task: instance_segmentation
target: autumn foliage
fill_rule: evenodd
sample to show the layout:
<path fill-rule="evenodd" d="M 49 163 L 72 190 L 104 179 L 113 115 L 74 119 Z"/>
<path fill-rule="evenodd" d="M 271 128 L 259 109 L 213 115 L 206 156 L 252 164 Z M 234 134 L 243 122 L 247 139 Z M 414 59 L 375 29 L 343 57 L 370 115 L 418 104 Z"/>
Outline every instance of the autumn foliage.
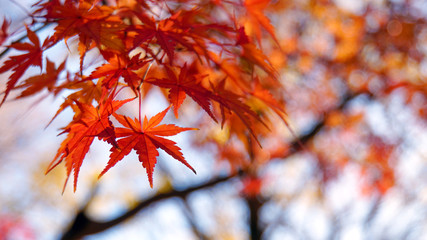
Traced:
<path fill-rule="evenodd" d="M 64 100 L 55 117 L 67 108 L 74 110 L 74 117 L 61 133 L 67 136 L 60 146 L 54 159 L 48 168 L 48 172 L 64 161 L 68 177 L 74 172 L 74 189 L 76 189 L 79 172 L 92 143 L 97 138 L 111 145 L 110 159 L 101 176 L 133 150 L 137 153 L 152 186 L 154 169 L 160 149 L 196 172 L 185 159 L 175 142 L 163 137 L 172 136 L 184 131 L 198 129 L 178 127 L 172 124 L 160 124 L 170 108 L 165 109 L 149 119 L 141 116 L 141 108 L 138 116 L 121 115 L 118 111 L 125 103 L 138 100 L 140 108 L 146 95 L 156 87 L 162 89 L 177 119 L 180 115 L 180 109 L 188 95 L 214 122 L 222 125 L 245 125 L 234 132 L 245 144 L 253 140 L 261 146 L 257 134 L 268 129 L 267 117 L 261 107 L 256 113 L 250 103 L 256 99 L 260 100 L 283 118 L 284 105 L 272 96 L 266 86 L 278 85 L 277 73 L 261 49 L 261 38 L 266 34 L 277 43 L 273 28 L 263 11 L 269 1 L 224 2 L 218 1 L 204 1 L 196 3 L 189 1 L 119 1 L 69 0 L 55 1 L 40 1 L 34 5 L 33 22 L 25 27 L 29 41 L 15 42 L 6 46 L 24 53 L 8 57 L 0 69 L 0 73 L 13 72 L 9 78 L 1 101 L 2 105 L 13 91 L 21 92 L 16 98 L 31 96 L 47 90 L 51 94 L 56 96 L 65 91 L 71 92 Z M 70 55 L 77 50 L 80 58 L 80 71 L 70 72 L 66 67 L 66 59 L 61 63 L 55 63 L 43 53 L 64 40 Z M 38 38 L 36 26 L 54 26 L 52 34 L 43 40 Z M 96 68 L 84 61 L 89 53 L 99 54 L 100 59 Z M 32 66 L 38 67 L 43 73 L 26 79 L 22 76 Z M 7 39 L 9 22 L 5 19 L 2 26 L 2 43 Z M 239 16 L 235 11 L 245 9 L 246 13 Z M 128 91 L 127 95 L 119 93 Z M 218 17 L 218 12 L 224 16 Z"/>
<path fill-rule="evenodd" d="M 318 32 L 318 41 L 303 39 L 297 34 L 299 25 L 289 27 L 291 32 L 278 31 L 266 13 L 274 14 L 277 26 L 284 12 L 301 6 L 279 1 L 272 3 L 266 0 L 226 1 L 141 1 L 53 0 L 36 2 L 32 7 L 31 22 L 22 27 L 26 37 L 13 41 L 18 33 L 10 31 L 10 21 L 5 18 L 1 26 L 0 43 L 6 48 L 2 56 L 12 49 L 18 52 L 8 56 L 0 68 L 0 74 L 9 74 L 1 101 L 0 107 L 13 95 L 17 99 L 43 93 L 64 98 L 53 120 L 66 109 L 74 111 L 74 117 L 59 133 L 66 136 L 47 170 L 48 172 L 64 161 L 68 178 L 74 173 L 74 191 L 86 155 L 96 138 L 110 145 L 110 156 L 99 178 L 134 149 L 147 173 L 149 184 L 153 187 L 153 176 L 160 149 L 195 172 L 194 168 L 186 161 L 178 143 L 166 138 L 188 130 L 194 130 L 194 146 L 214 146 L 218 160 L 227 162 L 231 172 L 243 171 L 252 182 L 260 182 L 262 166 L 271 160 L 285 158 L 297 151 L 307 151 L 315 157 L 324 182 L 334 179 L 340 170 L 357 159 L 361 164 L 360 174 L 370 179 L 364 188 L 384 193 L 394 185 L 393 159 L 398 142 L 388 141 L 373 133 L 358 134 L 357 129 L 366 129 L 364 113 L 345 112 L 346 104 L 356 97 L 381 98 L 402 87 L 408 93 L 406 101 L 411 104 L 416 94 L 425 92 L 420 84 L 405 78 L 406 62 L 420 62 L 421 52 L 412 48 L 413 37 L 417 30 L 411 20 L 398 21 L 375 9 L 367 8 L 371 23 L 364 16 L 338 11 L 327 1 L 320 1 L 306 6 L 313 14 L 311 20 L 324 27 L 325 33 Z M 170 107 L 159 109 L 154 116 L 144 116 L 142 106 L 151 92 L 160 90 Z M 320 120 L 307 136 L 299 129 L 289 125 L 289 112 L 294 116 L 308 112 Z M 183 116 L 193 118 L 185 128 L 163 121 L 169 109 L 177 120 Z M 45 53 L 59 44 L 64 44 L 64 60 L 54 61 Z M 69 60 L 74 54 L 79 54 L 78 71 L 71 71 Z M 139 106 L 135 115 L 120 109 L 132 102 Z M 296 71 L 308 81 L 298 83 L 292 82 L 291 70 Z M 358 156 L 349 146 L 358 142 L 365 153 Z M 195 109 L 204 116 L 185 116 L 187 108 Z M 26 71 L 35 66 L 41 73 L 27 78 Z M 51 28 L 50 34 L 41 39 L 39 31 Z M 382 65 L 373 60 L 373 51 L 379 54 Z M 425 106 L 415 110 L 425 119 Z M 330 152 L 325 144 L 337 144 L 337 148 Z M 325 39 L 334 38 L 333 46 Z M 374 51 L 368 46 L 378 46 Z M 318 68 L 320 64 L 328 69 Z"/>

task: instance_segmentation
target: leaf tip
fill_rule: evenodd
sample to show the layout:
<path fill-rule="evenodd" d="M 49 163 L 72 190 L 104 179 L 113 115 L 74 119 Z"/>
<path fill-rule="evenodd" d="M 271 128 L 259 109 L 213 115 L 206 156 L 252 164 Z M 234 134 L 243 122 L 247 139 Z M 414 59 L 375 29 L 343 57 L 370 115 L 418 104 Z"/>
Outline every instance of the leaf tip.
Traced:
<path fill-rule="evenodd" d="M 67 175 L 67 177 L 64 184 L 61 195 L 63 195 L 65 191 L 68 180 L 70 175 Z M 76 190 L 76 186 L 74 186 L 74 193 Z"/>

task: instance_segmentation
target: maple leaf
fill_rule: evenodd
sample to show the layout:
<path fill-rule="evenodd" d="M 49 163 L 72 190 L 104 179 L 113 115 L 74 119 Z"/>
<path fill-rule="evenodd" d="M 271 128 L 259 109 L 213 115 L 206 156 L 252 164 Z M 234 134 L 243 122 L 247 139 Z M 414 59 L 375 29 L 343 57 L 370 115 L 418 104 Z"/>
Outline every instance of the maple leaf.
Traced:
<path fill-rule="evenodd" d="M 174 55 L 174 50 L 176 43 L 173 38 L 169 35 L 167 31 L 170 27 L 173 22 L 167 19 L 160 21 L 157 26 L 154 18 L 150 19 L 145 16 L 138 16 L 140 19 L 144 24 L 144 25 L 135 26 L 135 30 L 137 34 L 134 40 L 134 47 L 140 46 L 146 48 L 140 44 L 147 43 L 151 43 L 154 37 L 160 46 L 166 53 L 171 61 L 173 61 Z"/>
<path fill-rule="evenodd" d="M 179 77 L 176 77 L 175 73 L 171 69 L 166 66 L 166 71 L 169 78 L 155 79 L 148 79 L 145 81 L 163 88 L 170 88 L 168 98 L 174 109 L 174 113 L 176 118 L 178 118 L 178 110 L 185 99 L 187 94 L 189 96 L 202 107 L 214 121 L 217 121 L 211 110 L 211 103 L 210 99 L 212 95 L 212 93 L 201 85 L 200 80 L 203 76 L 195 76 L 192 74 L 188 74 L 189 70 L 185 63 L 180 72 Z"/>
<path fill-rule="evenodd" d="M 106 94 L 102 87 L 102 81 L 98 81 L 96 84 L 91 81 L 78 81 L 74 79 L 74 81 L 68 79 L 68 81 L 64 83 L 57 87 L 55 94 L 58 94 L 62 90 L 66 89 L 70 90 L 81 89 L 67 96 L 64 101 L 60 106 L 53 118 L 50 120 L 49 124 L 62 112 L 67 108 L 73 105 L 76 101 L 82 103 L 91 104 L 94 100 L 99 101 L 101 98 L 102 94 Z"/>
<path fill-rule="evenodd" d="M 57 42 L 62 39 L 66 40 L 71 37 L 77 35 L 84 39 L 90 39 L 94 41 L 98 44 L 110 49 L 118 50 L 119 51 L 123 50 L 124 46 L 117 34 L 124 26 L 119 17 L 112 15 L 114 8 L 103 6 L 98 6 L 88 1 L 79 1 L 77 7 L 73 0 L 66 0 L 63 5 L 59 1 L 55 0 L 50 6 L 48 13 L 44 16 L 48 19 L 57 19 L 58 24 L 55 28 L 55 32 L 53 36 Z M 86 41 L 81 40 L 81 42 L 86 43 Z"/>
<path fill-rule="evenodd" d="M 120 53 L 124 52 L 125 47 L 121 37 L 125 26 L 119 16 L 112 15 L 114 8 L 105 6 L 99 6 L 89 1 L 79 1 L 77 5 L 73 0 L 66 0 L 62 5 L 58 0 L 54 0 L 42 5 L 38 11 L 47 10 L 47 14 L 42 16 L 49 20 L 54 20 L 58 25 L 54 28 L 55 32 L 53 35 L 53 43 L 56 43 L 64 38 L 66 45 L 69 38 L 75 36 L 79 36 L 79 44 L 78 49 L 80 53 L 81 69 L 83 64 L 83 59 L 87 51 L 96 46 L 102 52 L 108 51 L 113 52 Z"/>
<path fill-rule="evenodd" d="M 109 59 L 107 63 L 97 68 L 89 77 L 91 79 L 103 77 L 105 78 L 102 81 L 104 86 L 108 88 L 112 88 L 118 82 L 120 77 L 123 77 L 125 82 L 132 88 L 134 89 L 140 84 L 141 78 L 133 71 L 140 69 L 148 62 L 140 59 L 140 54 L 137 54 L 130 59 L 126 54 L 126 56 L 120 55 L 115 55 Z"/>
<path fill-rule="evenodd" d="M 153 171 L 159 154 L 157 149 L 161 149 L 196 173 L 194 169 L 190 166 L 184 158 L 179 148 L 174 141 L 164 138 L 166 136 L 172 136 L 184 131 L 193 130 L 197 130 L 194 128 L 184 128 L 176 126 L 172 124 L 167 124 L 159 125 L 170 108 L 170 107 L 157 114 L 149 120 L 145 117 L 141 127 L 141 121 L 136 119 L 134 120 L 126 116 L 114 114 L 114 117 L 126 128 L 116 128 L 116 135 L 119 140 L 117 139 L 118 147 L 112 147 L 109 162 L 99 176 L 100 177 L 105 174 L 108 170 L 130 153 L 133 148 L 138 155 L 140 161 L 146 170 L 149 181 L 151 187 L 153 187 Z"/>
<path fill-rule="evenodd" d="M 245 104 L 240 100 L 242 97 L 232 92 L 225 89 L 225 80 L 223 80 L 215 87 L 213 87 L 215 91 L 212 99 L 219 103 L 221 111 L 222 117 L 222 121 L 221 125 L 223 126 L 225 122 L 225 110 L 235 113 L 237 116 L 243 123 L 246 126 L 250 133 L 255 139 L 260 146 L 262 145 L 259 142 L 253 129 L 251 121 L 255 120 L 259 122 L 268 129 L 268 127 L 262 119 L 252 110 L 251 110 L 249 106 Z"/>
<path fill-rule="evenodd" d="M 277 72 L 271 65 L 267 58 L 262 52 L 262 51 L 257 48 L 254 44 L 250 43 L 246 43 L 241 45 L 243 50 L 242 55 L 243 58 L 248 59 L 250 63 L 258 65 L 260 67 L 273 78 L 277 78 L 278 73 Z"/>
<path fill-rule="evenodd" d="M 15 88 L 25 88 L 25 90 L 16 98 L 20 98 L 32 95 L 46 88 L 50 91 L 52 91 L 60 73 L 64 70 L 65 66 L 65 59 L 58 68 L 55 68 L 55 64 L 46 57 L 46 73 L 38 75 L 31 77 L 24 81 L 24 83 Z"/>
<path fill-rule="evenodd" d="M 222 59 L 220 56 L 213 52 L 207 52 L 209 60 L 210 60 L 219 68 L 224 72 L 226 76 L 230 79 L 241 89 L 247 91 L 249 91 L 248 83 L 242 76 L 243 70 L 242 72 L 241 66 L 240 66 L 232 59 Z"/>
<path fill-rule="evenodd" d="M 180 43 L 189 49 L 194 51 L 194 45 L 198 45 L 202 42 L 208 43 L 209 42 L 219 46 L 223 45 L 213 36 L 221 36 L 223 37 L 235 32 L 235 29 L 226 24 L 222 24 L 218 23 L 215 19 L 210 18 L 201 8 L 194 8 L 190 10 L 181 10 L 173 15 L 170 19 L 174 22 L 174 29 L 179 29 L 175 33 L 182 36 L 177 40 L 181 39 Z M 188 41 L 185 39 L 190 39 L 193 41 Z"/>
<path fill-rule="evenodd" d="M 187 34 L 187 29 L 181 29 L 176 19 L 180 14 L 179 12 L 169 18 L 157 22 L 152 18 L 150 19 L 145 16 L 138 15 L 138 18 L 145 24 L 136 26 L 132 28 L 137 34 L 134 40 L 134 46 L 136 47 L 140 46 L 146 49 L 148 49 L 140 44 L 147 43 L 151 43 L 155 37 L 157 44 L 159 44 L 162 50 L 166 53 L 169 58 L 170 62 L 173 62 L 175 54 L 175 48 L 178 43 L 184 46 L 189 49 L 193 50 L 193 45 L 186 40 Z"/>
<path fill-rule="evenodd" d="M 46 39 L 42 47 L 40 45 L 40 41 L 36 33 L 32 31 L 27 27 L 27 35 L 31 43 L 13 43 L 10 47 L 14 48 L 20 51 L 29 51 L 27 53 L 20 55 L 11 56 L 3 65 L 0 69 L 0 73 L 3 73 L 7 71 L 12 69 L 13 73 L 9 77 L 3 99 L 0 104 L 0 106 L 4 103 L 11 90 L 13 89 L 26 70 L 31 66 L 38 66 L 42 69 L 42 59 L 43 49 L 48 45 L 48 39 Z"/>
<path fill-rule="evenodd" d="M 7 18 L 4 18 L 3 23 L 0 29 L 0 47 L 7 38 L 9 36 L 8 31 L 10 23 L 10 22 L 5 19 Z"/>
<path fill-rule="evenodd" d="M 248 93 L 260 100 L 276 113 L 287 125 L 287 122 L 285 118 L 284 119 L 284 115 L 286 115 L 285 110 L 285 106 L 280 102 L 272 95 L 270 91 L 263 87 L 260 82 L 258 77 L 255 77 L 253 83 L 253 88 L 251 92 Z"/>
<path fill-rule="evenodd" d="M 276 43 L 278 43 L 278 41 L 275 35 L 275 29 L 268 18 L 265 16 L 263 12 L 270 2 L 270 0 L 245 0 L 244 5 L 245 9 L 246 8 L 251 26 L 254 30 L 256 36 L 258 40 L 258 42 L 261 42 L 261 26 L 272 36 Z"/>
<path fill-rule="evenodd" d="M 54 159 L 50 164 L 48 168 L 47 173 L 64 160 L 66 163 L 67 177 L 66 184 L 72 171 L 74 171 L 74 192 L 76 188 L 78 176 L 83 160 L 89 149 L 95 137 L 106 141 L 116 147 L 118 147 L 115 138 L 116 138 L 113 125 L 109 119 L 109 116 L 126 103 L 134 99 L 130 99 L 119 101 L 110 101 L 111 99 L 95 107 L 89 104 L 82 103 L 75 101 L 76 106 L 74 109 L 76 113 L 74 120 L 59 134 L 68 133 L 67 138 L 62 143 Z"/>
<path fill-rule="evenodd" d="M 236 45 L 241 45 L 245 44 L 250 43 L 250 41 L 246 33 L 245 34 L 245 30 L 244 27 L 240 27 L 238 30 Z"/>

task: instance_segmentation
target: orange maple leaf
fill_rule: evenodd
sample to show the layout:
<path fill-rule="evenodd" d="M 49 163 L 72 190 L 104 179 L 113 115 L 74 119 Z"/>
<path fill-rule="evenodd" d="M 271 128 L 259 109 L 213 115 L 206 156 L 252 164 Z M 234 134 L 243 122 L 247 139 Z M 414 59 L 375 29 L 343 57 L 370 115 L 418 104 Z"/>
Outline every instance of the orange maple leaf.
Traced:
<path fill-rule="evenodd" d="M 244 5 L 247 11 L 249 19 L 249 21 L 255 33 L 255 35 L 258 40 L 258 42 L 261 42 L 261 27 L 262 27 L 272 36 L 274 40 L 278 43 L 278 41 L 275 35 L 275 30 L 274 26 L 270 23 L 270 21 L 265 15 L 263 12 L 267 7 L 270 2 L 270 0 L 245 0 Z"/>
<path fill-rule="evenodd" d="M 242 57 L 246 59 L 250 61 L 250 63 L 258 65 L 260 67 L 273 78 L 277 78 L 278 74 L 277 72 L 272 66 L 268 59 L 262 52 L 262 51 L 257 48 L 254 44 L 250 43 L 245 43 L 247 44 L 242 44 L 242 50 L 243 48 Z"/>
<path fill-rule="evenodd" d="M 134 99 L 128 99 L 121 101 L 107 101 L 96 108 L 89 104 L 86 104 L 75 101 L 75 106 L 76 115 L 73 121 L 65 129 L 61 134 L 68 133 L 67 138 L 62 143 L 54 159 L 50 164 L 48 168 L 47 173 L 64 160 L 66 161 L 67 177 L 66 184 L 72 171 L 74 171 L 74 192 L 76 188 L 78 176 L 83 160 L 89 149 L 95 137 L 108 142 L 118 148 L 115 138 L 116 138 L 114 128 L 109 118 L 114 112 L 126 103 Z"/>
<path fill-rule="evenodd" d="M 134 120 L 128 117 L 122 115 L 114 114 L 114 117 L 126 128 L 116 128 L 116 136 L 121 139 L 117 140 L 118 147 L 112 147 L 109 162 L 99 176 L 100 177 L 105 174 L 108 170 L 130 153 L 133 148 L 138 155 L 143 167 L 146 169 L 151 188 L 153 185 L 153 171 L 159 154 L 157 150 L 159 148 L 163 150 L 171 156 L 181 162 L 195 173 L 195 171 L 187 162 L 184 158 L 179 148 L 174 141 L 162 137 L 165 136 L 172 136 L 184 131 L 191 130 L 197 130 L 194 128 L 184 128 L 176 126 L 172 124 L 167 124 L 159 125 L 163 118 L 164 118 L 170 107 L 157 114 L 149 120 L 145 117 L 141 127 L 141 121 L 136 119 Z"/>
<path fill-rule="evenodd" d="M 252 86 L 252 91 L 248 93 L 260 100 L 267 106 L 272 110 L 287 124 L 287 120 L 285 118 L 286 113 L 285 112 L 285 108 L 284 104 L 277 100 L 271 93 L 271 92 L 262 86 L 258 77 L 254 78 Z"/>

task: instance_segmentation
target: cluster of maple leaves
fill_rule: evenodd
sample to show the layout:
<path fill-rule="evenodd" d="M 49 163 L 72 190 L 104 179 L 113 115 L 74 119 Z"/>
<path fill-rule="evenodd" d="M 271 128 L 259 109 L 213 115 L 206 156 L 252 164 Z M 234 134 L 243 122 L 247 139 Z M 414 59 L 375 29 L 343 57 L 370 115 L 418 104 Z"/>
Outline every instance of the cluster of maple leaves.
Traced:
<path fill-rule="evenodd" d="M 274 29 L 263 12 L 269 1 L 218 1 L 212 0 L 190 1 L 158 1 L 142 0 L 128 1 L 66 0 L 42 0 L 33 5 L 32 22 L 26 25 L 26 34 L 29 41 L 17 41 L 5 46 L 25 53 L 9 57 L 0 68 L 0 74 L 12 71 L 3 94 L 0 107 L 13 90 L 21 92 L 16 98 L 26 97 L 45 91 L 55 96 L 66 90 L 71 93 L 65 99 L 54 118 L 68 107 L 74 111 L 74 118 L 61 132 L 67 136 L 60 146 L 54 159 L 48 168 L 48 172 L 64 161 L 68 178 L 73 171 L 75 191 L 80 168 L 95 138 L 111 144 L 110 158 L 100 177 L 133 150 L 137 153 L 142 166 L 146 169 L 150 185 L 153 186 L 153 173 L 159 153 L 159 148 L 194 171 L 184 158 L 182 152 L 175 142 L 166 138 L 184 131 L 197 129 L 179 127 L 172 124 L 160 124 L 170 108 L 178 119 L 180 108 L 188 95 L 214 121 L 223 126 L 229 120 L 236 117 L 244 126 L 245 137 L 252 138 L 259 144 L 255 127 L 259 125 L 268 128 L 261 110 L 254 112 L 249 103 L 254 99 L 258 99 L 283 118 L 283 105 L 263 87 L 274 85 L 277 74 L 260 47 L 261 35 L 266 33 L 275 41 Z M 140 115 L 135 117 L 120 114 L 116 111 L 129 101 L 139 101 L 140 108 L 146 94 L 155 86 L 163 90 L 171 106 L 149 119 Z M 80 70 L 74 73 L 67 70 L 66 61 L 56 64 L 43 53 L 47 50 L 64 41 L 70 55 L 77 49 L 80 57 Z M 85 57 L 89 52 L 99 54 L 103 61 L 92 72 L 85 63 Z M 3 46 L 13 35 L 9 36 L 9 23 L 5 18 L 0 33 L 0 42 Z M 54 25 L 53 33 L 42 42 L 36 31 Z M 39 67 L 44 73 L 25 79 L 24 73 L 32 66 Z M 121 100 L 118 94 L 128 88 L 133 93 L 133 97 Z"/>

